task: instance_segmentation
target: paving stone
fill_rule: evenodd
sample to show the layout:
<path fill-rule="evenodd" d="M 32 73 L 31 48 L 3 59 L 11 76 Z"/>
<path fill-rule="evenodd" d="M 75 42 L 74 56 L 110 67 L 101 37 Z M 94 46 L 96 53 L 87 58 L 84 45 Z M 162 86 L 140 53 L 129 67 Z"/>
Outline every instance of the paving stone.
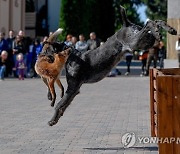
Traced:
<path fill-rule="evenodd" d="M 138 136 L 150 136 L 150 117 L 149 94 L 149 77 L 117 77 L 115 78 L 107 78 L 95 84 L 87 84 L 82 86 L 80 93 L 74 100 L 56 125 L 52 127 L 47 126 L 47 122 L 50 120 L 54 113 L 54 108 L 50 107 L 50 103 L 46 97 L 47 88 L 40 79 L 26 79 L 23 81 L 19 81 L 15 79 L 7 79 L 0 83 L 0 136 L 0 154 L 18 153 L 22 154 L 29 153 L 47 154 L 51 153 L 56 154 L 79 154 L 83 153 L 92 154 L 96 153 L 109 154 L 132 154 L 137 153 L 154 154 L 158 153 L 157 149 L 157 145 L 153 144 L 144 145 L 137 143 L 134 145 L 141 148 L 130 148 L 124 149 L 121 141 L 122 135 L 128 132 L 134 132 Z M 57 96 L 58 95 L 56 103 L 60 100 L 60 91 L 56 85 Z M 67 87 L 65 79 L 64 77 L 62 81 L 65 88 Z"/>

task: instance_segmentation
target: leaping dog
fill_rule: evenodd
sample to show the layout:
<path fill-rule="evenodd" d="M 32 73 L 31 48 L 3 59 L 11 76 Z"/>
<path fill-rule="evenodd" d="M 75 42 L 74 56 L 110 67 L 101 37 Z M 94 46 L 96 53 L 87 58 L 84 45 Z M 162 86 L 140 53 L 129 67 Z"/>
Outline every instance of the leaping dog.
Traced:
<path fill-rule="evenodd" d="M 67 107 L 69 106 L 73 99 L 77 94 L 82 84 L 87 83 L 92 83 L 97 82 L 103 79 L 120 60 L 125 52 L 131 52 L 138 49 L 145 50 L 153 46 L 156 40 L 160 40 L 160 36 L 159 29 L 162 28 L 172 35 L 176 35 L 177 33 L 175 29 L 166 24 L 166 22 L 159 20 L 153 21 L 149 20 L 143 28 L 130 22 L 127 18 L 125 10 L 123 7 L 120 7 L 120 10 L 123 23 L 122 28 L 118 31 L 106 41 L 103 45 L 96 49 L 81 53 L 71 53 L 65 65 L 67 81 L 68 86 L 64 96 L 59 102 L 55 108 L 55 112 L 53 118 L 49 121 L 49 125 L 51 126 L 55 125 L 63 114 Z"/>
<path fill-rule="evenodd" d="M 35 66 L 35 70 L 41 77 L 44 82 L 48 88 L 48 99 L 51 100 L 51 105 L 53 108 L 56 98 L 56 94 L 54 84 L 55 81 L 61 90 L 61 97 L 63 97 L 64 93 L 64 88 L 59 78 L 59 76 L 69 55 L 70 52 L 69 52 L 71 48 L 68 48 L 65 44 L 61 43 L 54 43 L 54 42 L 58 35 L 62 33 L 62 29 L 58 29 L 55 33 L 52 34 L 44 45 L 42 49 L 42 51 L 38 57 Z M 51 51 L 53 50 L 54 52 Z"/>

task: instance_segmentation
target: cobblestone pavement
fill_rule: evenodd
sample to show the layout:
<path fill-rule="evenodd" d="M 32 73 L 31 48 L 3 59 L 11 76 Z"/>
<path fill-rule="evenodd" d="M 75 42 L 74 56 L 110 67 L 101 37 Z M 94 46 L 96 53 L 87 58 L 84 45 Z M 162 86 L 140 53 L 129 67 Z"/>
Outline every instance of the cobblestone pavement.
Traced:
<path fill-rule="evenodd" d="M 138 142 L 131 148 L 123 148 L 121 141 L 122 135 L 128 132 L 133 132 L 140 137 L 144 136 L 145 137 L 150 136 L 150 118 L 149 95 L 149 77 L 117 77 L 115 78 L 107 78 L 95 84 L 83 85 L 80 94 L 76 96 L 72 103 L 56 125 L 52 127 L 48 126 L 47 122 L 49 121 L 54 113 L 54 109 L 50 107 L 50 103 L 46 97 L 46 88 L 40 79 L 26 79 L 23 81 L 19 81 L 16 79 L 8 79 L 0 82 L 0 154 L 15 154 L 13 153 L 28 154 L 30 153 L 35 154 L 47 154 L 51 153 L 56 154 L 79 154 L 83 153 L 92 154 L 96 153 L 101 154 L 110 154 L 114 153 L 123 154 L 144 154 L 156 154 L 158 149 L 156 144 L 141 144 Z M 64 77 L 62 81 L 66 88 L 66 82 Z M 56 87 L 58 93 L 60 94 L 59 89 Z"/>

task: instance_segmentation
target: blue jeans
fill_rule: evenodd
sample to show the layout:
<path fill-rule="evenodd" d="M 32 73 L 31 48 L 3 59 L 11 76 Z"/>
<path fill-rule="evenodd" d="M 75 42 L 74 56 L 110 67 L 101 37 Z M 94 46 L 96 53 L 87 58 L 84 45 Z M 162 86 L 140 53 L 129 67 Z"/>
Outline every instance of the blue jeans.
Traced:
<path fill-rule="evenodd" d="M 6 71 L 6 66 L 0 66 L 0 79 L 4 79 L 5 69 Z"/>

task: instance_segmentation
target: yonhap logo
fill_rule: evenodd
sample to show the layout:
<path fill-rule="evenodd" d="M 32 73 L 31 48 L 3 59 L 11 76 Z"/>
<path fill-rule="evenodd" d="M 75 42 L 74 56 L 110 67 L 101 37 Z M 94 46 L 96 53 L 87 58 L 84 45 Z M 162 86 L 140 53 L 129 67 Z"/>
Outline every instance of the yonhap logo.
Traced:
<path fill-rule="evenodd" d="M 172 144 L 172 143 L 176 144 L 180 144 L 180 137 L 155 137 L 145 136 L 139 137 L 141 136 L 136 136 L 134 132 L 127 132 L 129 133 L 125 133 L 122 137 L 122 143 L 124 147 L 125 148 L 129 148 L 135 145 L 136 141 L 138 145 L 139 144 L 160 144 L 158 143 L 163 144 Z"/>
<path fill-rule="evenodd" d="M 122 143 L 124 147 L 124 148 L 128 148 L 133 146 L 134 145 L 135 145 L 136 140 L 135 133 L 131 132 L 127 133 L 122 136 Z"/>

